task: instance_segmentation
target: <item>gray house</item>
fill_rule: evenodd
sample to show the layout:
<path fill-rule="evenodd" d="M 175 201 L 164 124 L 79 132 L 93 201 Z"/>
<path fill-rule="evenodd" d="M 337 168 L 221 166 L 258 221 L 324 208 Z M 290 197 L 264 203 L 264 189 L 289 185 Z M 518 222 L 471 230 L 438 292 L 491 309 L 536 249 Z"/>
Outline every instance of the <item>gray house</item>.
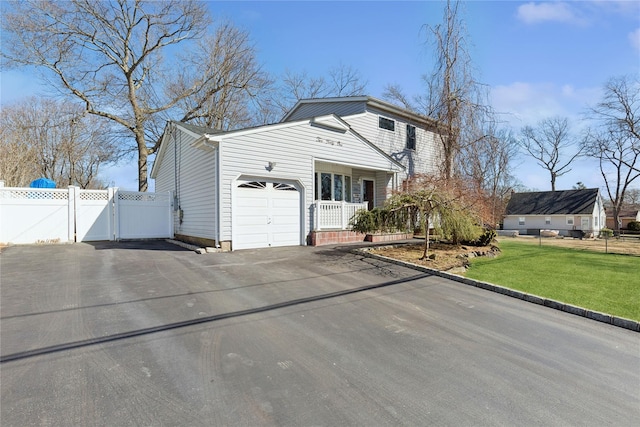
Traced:
<path fill-rule="evenodd" d="M 175 233 L 178 239 L 221 248 L 225 250 L 356 241 L 364 238 L 349 230 L 349 220 L 358 209 L 370 209 L 383 203 L 410 175 L 437 170 L 439 158 L 436 139 L 431 130 L 434 125 L 429 119 L 369 97 L 356 97 L 300 101 L 281 123 L 223 132 L 180 122 L 168 122 L 151 173 L 157 192 L 170 192 L 174 195 Z"/>
<path fill-rule="evenodd" d="M 606 215 L 602 199 L 598 189 L 581 189 L 577 190 L 513 193 L 506 209 L 503 225 L 504 230 L 517 230 L 521 234 L 539 234 L 541 230 L 557 230 L 562 236 L 571 236 L 583 233 L 575 233 L 580 230 L 587 235 L 591 234 L 597 236 L 601 229 L 605 227 Z"/>

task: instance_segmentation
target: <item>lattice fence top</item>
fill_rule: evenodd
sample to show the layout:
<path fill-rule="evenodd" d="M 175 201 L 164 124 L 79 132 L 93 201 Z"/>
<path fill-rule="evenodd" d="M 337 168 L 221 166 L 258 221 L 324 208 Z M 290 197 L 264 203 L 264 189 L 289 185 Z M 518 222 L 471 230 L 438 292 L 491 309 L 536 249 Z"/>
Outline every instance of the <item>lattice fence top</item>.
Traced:
<path fill-rule="evenodd" d="M 123 191 L 118 191 L 118 199 L 128 201 L 166 201 L 170 200 L 168 194 L 139 192 Z"/>
<path fill-rule="evenodd" d="M 29 189 L 25 188 L 23 189 L 0 189 L 0 197 L 3 199 L 14 199 L 21 200 L 19 199 L 32 200 L 68 200 L 69 195 L 68 190 L 42 189 Z"/>
<path fill-rule="evenodd" d="M 94 200 L 98 201 L 103 200 L 108 200 L 109 198 L 108 190 L 80 190 L 80 194 L 79 196 L 81 200 Z"/>

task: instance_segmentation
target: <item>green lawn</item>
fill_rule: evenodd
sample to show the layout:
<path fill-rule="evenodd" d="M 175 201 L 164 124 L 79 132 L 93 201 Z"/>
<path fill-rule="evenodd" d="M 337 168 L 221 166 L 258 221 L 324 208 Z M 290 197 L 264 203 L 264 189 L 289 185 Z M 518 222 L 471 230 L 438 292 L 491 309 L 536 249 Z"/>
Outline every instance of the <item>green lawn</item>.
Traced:
<path fill-rule="evenodd" d="M 608 254 L 548 246 L 539 246 L 516 242 L 503 241 L 499 245 L 502 251 L 501 255 L 496 259 L 480 258 L 473 259 L 466 275 L 468 277 L 585 308 L 634 320 L 640 320 L 640 257 L 624 255 Z"/>

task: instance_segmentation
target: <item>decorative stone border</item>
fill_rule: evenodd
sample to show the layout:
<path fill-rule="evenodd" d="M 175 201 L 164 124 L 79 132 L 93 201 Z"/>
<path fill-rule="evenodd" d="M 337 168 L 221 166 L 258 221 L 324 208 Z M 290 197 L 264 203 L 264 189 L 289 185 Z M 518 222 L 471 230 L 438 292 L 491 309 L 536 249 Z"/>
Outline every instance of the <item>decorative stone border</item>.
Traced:
<path fill-rule="evenodd" d="M 515 298 L 587 318 L 637 332 L 640 332 L 640 322 L 595 311 L 530 294 L 493 284 L 476 280 L 411 263 L 371 253 L 370 251 L 374 247 L 352 249 L 352 252 L 368 257 L 381 260 L 398 265 L 449 279 L 457 282 L 498 293 Z"/>

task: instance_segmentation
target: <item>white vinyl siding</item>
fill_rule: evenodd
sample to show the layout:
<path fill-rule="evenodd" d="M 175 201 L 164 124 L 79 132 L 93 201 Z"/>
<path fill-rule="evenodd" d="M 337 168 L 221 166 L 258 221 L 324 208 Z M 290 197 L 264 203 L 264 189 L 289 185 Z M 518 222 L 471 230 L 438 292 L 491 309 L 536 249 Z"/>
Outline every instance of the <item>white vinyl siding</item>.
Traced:
<path fill-rule="evenodd" d="M 156 192 L 163 192 L 170 191 L 172 195 L 177 196 L 177 201 L 183 212 L 183 221 L 180 225 L 178 207 L 174 207 L 175 218 L 173 231 L 177 234 L 213 239 L 217 238 L 216 226 L 217 222 L 216 213 L 216 171 L 215 152 L 209 152 L 197 149 L 190 145 L 196 140 L 189 134 L 177 130 L 176 135 L 178 145 L 174 148 L 174 137 L 169 137 L 165 142 L 164 155 L 162 161 L 162 166 L 158 171 L 155 181 Z M 175 169 L 179 171 L 176 189 Z"/>
<path fill-rule="evenodd" d="M 222 167 L 222 232 L 221 241 L 230 240 L 232 235 L 232 192 L 238 177 L 264 177 L 282 182 L 300 182 L 304 206 L 305 222 L 303 231 L 306 236 L 311 228 L 311 219 L 308 213 L 314 197 L 313 184 L 314 161 L 335 162 L 357 166 L 387 170 L 395 166 L 380 153 L 349 132 L 335 132 L 322 127 L 312 126 L 306 121 L 285 126 L 277 125 L 254 132 L 241 132 L 237 135 L 228 134 L 221 141 Z M 265 169 L 269 162 L 276 162 L 276 167 L 270 172 Z M 336 126 L 340 124 L 332 117 L 327 123 Z"/>
<path fill-rule="evenodd" d="M 343 117 L 358 133 L 405 166 L 406 170 L 403 174 L 403 179 L 416 174 L 431 174 L 438 173 L 440 154 L 439 144 L 434 133 L 428 131 L 416 124 L 415 150 L 407 150 L 406 145 L 406 128 L 407 122 L 403 121 L 401 117 L 385 116 L 395 120 L 395 132 L 379 128 L 378 123 L 378 118 L 381 113 L 373 111 L 350 117 Z"/>

